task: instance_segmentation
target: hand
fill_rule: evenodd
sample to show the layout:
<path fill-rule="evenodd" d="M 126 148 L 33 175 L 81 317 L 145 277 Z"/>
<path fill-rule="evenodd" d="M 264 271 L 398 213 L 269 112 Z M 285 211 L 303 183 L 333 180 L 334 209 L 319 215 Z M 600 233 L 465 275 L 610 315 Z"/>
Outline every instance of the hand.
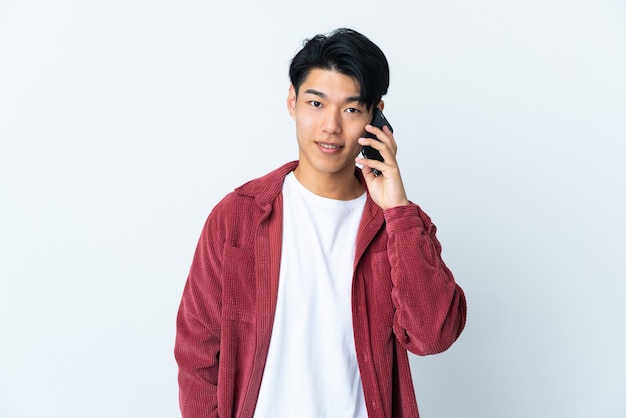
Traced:
<path fill-rule="evenodd" d="M 366 125 L 365 130 L 375 135 L 379 140 L 371 138 L 359 138 L 358 142 L 364 146 L 370 146 L 380 152 L 384 160 L 383 162 L 375 160 L 357 157 L 355 161 L 363 166 L 362 171 L 364 177 L 367 184 L 370 195 L 376 204 L 384 210 L 392 207 L 408 205 L 409 203 L 401 177 L 399 168 L 396 159 L 397 147 L 393 134 L 386 125 L 383 130 L 371 125 Z M 378 175 L 374 174 L 374 169 L 378 171 Z"/>

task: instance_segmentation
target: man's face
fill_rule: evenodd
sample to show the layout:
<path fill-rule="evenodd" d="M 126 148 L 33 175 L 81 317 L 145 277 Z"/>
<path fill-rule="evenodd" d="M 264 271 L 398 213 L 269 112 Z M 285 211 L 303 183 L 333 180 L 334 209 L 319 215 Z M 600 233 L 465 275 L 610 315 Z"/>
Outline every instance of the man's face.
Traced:
<path fill-rule="evenodd" d="M 365 135 L 364 126 L 371 121 L 372 112 L 368 111 L 365 105 L 359 102 L 360 87 L 354 79 L 335 71 L 319 69 L 313 69 L 306 78 L 300 87 L 297 96 L 293 86 L 290 87 L 288 98 L 288 109 L 296 123 L 296 131 L 299 148 L 299 158 L 298 177 L 300 181 L 317 180 L 322 176 L 324 181 L 330 176 L 353 175 L 355 164 L 354 160 L 362 148 L 357 139 Z"/>

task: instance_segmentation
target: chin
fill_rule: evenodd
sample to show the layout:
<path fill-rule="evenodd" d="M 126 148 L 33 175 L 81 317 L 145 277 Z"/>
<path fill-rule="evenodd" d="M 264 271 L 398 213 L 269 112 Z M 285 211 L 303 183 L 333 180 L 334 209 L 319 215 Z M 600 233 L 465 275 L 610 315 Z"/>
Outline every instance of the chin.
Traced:
<path fill-rule="evenodd" d="M 329 174 L 339 174 L 343 172 L 349 171 L 353 171 L 355 164 L 350 165 L 346 164 L 328 163 L 322 163 L 316 165 L 317 171 L 322 172 Z"/>

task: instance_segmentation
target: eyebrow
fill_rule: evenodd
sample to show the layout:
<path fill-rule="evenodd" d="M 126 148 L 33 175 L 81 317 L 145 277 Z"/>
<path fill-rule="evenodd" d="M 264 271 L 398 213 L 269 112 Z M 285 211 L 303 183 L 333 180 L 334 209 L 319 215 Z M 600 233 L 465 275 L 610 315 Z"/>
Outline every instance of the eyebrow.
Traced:
<path fill-rule="evenodd" d="M 312 94 L 324 99 L 328 99 L 328 96 L 324 93 L 315 89 L 307 89 L 304 93 Z M 346 103 L 357 102 L 361 103 L 361 99 L 360 96 L 349 96 L 351 97 L 347 97 L 344 101 Z"/>

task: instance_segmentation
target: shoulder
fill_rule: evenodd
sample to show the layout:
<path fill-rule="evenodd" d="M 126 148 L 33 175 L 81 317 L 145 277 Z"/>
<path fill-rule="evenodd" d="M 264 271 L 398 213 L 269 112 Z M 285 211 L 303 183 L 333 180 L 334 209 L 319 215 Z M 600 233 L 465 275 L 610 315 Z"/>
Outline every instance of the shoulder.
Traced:
<path fill-rule="evenodd" d="M 292 161 L 281 166 L 263 176 L 247 182 L 235 189 L 235 193 L 242 196 L 254 197 L 261 205 L 274 200 L 276 196 L 280 193 L 285 177 L 297 167 L 298 163 L 297 161 Z"/>
<path fill-rule="evenodd" d="M 284 178 L 290 171 L 291 164 L 286 164 L 266 175 L 250 181 L 235 189 L 218 202 L 212 210 L 207 219 L 204 230 L 204 235 L 208 241 L 227 243 L 233 247 L 242 248 L 250 247 L 253 243 L 260 224 L 274 208 L 274 204 L 281 194 Z"/>
<path fill-rule="evenodd" d="M 236 188 L 228 194 L 215 206 L 211 212 L 210 217 L 215 218 L 216 221 L 229 223 L 249 219 L 254 217 L 254 213 L 261 213 L 271 209 L 272 204 L 281 193 L 284 179 L 297 165 L 297 160 L 286 164 L 261 177 L 251 180 Z"/>

